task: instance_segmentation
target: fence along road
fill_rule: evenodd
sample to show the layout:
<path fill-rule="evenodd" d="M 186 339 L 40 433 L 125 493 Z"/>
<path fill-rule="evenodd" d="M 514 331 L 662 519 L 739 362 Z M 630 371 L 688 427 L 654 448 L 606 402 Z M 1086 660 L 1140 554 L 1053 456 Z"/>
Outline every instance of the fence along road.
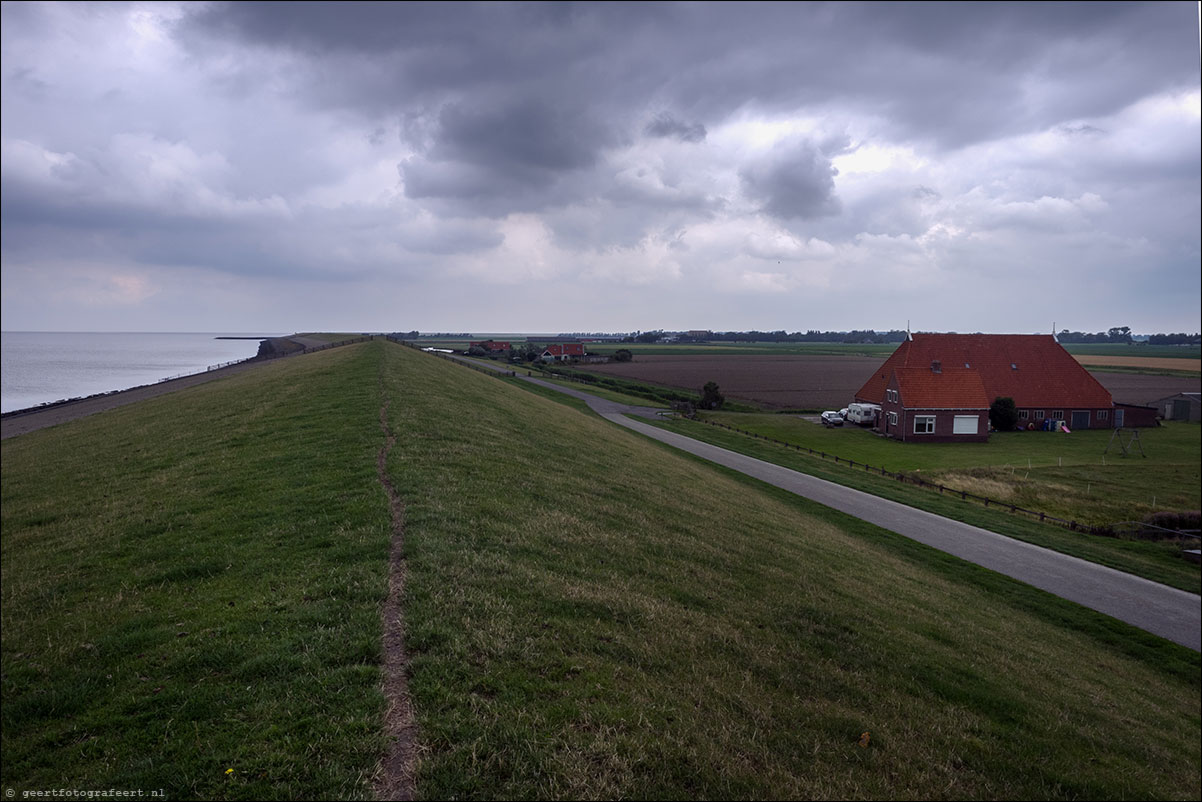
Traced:
<path fill-rule="evenodd" d="M 581 399 L 606 420 L 707 460 L 742 473 L 978 565 L 1026 583 L 1192 649 L 1202 652 L 1202 597 L 1146 579 L 927 512 L 632 420 L 627 415 L 655 415 L 649 408 L 631 407 L 538 379 L 519 375 L 515 377 Z M 509 369 L 494 368 L 497 372 L 514 375 Z"/>

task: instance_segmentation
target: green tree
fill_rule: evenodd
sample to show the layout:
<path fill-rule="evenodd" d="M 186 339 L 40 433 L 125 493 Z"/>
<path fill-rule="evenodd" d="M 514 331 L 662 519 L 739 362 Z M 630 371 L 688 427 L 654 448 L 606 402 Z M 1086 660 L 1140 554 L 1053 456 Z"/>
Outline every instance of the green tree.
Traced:
<path fill-rule="evenodd" d="M 716 382 L 710 381 L 705 384 L 702 391 L 702 397 L 700 403 L 700 407 L 704 409 L 720 409 L 724 402 L 724 397 L 719 391 L 719 387 Z"/>
<path fill-rule="evenodd" d="M 613 356 L 614 361 L 621 362 L 630 362 L 633 358 L 632 352 L 628 349 L 618 349 Z"/>
<path fill-rule="evenodd" d="M 1019 419 L 1015 401 L 1009 397 L 997 397 L 991 405 L 989 412 L 990 425 L 997 431 L 1010 431 L 1014 429 Z"/>

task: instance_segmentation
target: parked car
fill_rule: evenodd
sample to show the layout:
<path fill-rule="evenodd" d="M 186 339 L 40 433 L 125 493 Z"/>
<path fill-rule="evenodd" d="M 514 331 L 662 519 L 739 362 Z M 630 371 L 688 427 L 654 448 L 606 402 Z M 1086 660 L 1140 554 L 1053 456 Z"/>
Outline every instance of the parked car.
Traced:
<path fill-rule="evenodd" d="M 838 426 L 842 426 L 844 422 L 843 418 L 838 411 L 826 411 L 821 414 L 821 419 L 824 425 L 829 427 Z"/>
<path fill-rule="evenodd" d="M 845 421 L 847 420 L 848 408 L 842 408 L 838 413 L 841 418 Z"/>

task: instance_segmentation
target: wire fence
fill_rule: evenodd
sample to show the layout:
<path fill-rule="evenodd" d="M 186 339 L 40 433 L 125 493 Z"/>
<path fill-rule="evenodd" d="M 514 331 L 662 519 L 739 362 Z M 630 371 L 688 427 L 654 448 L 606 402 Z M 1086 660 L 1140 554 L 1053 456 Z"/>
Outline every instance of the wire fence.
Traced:
<path fill-rule="evenodd" d="M 1112 526 L 1095 526 L 1053 516 L 1043 512 L 1027 509 L 1011 503 L 950 487 L 910 474 L 889 471 L 884 468 L 811 448 L 790 443 L 715 421 L 698 419 L 702 423 L 731 431 L 825 459 L 833 460 L 835 464 L 842 464 L 852 468 L 862 467 L 866 472 L 935 491 L 941 494 L 982 503 L 986 508 L 993 507 L 1017 514 L 1024 514 L 1042 522 L 1055 524 L 1081 533 L 1114 537 L 1121 533 Z"/>

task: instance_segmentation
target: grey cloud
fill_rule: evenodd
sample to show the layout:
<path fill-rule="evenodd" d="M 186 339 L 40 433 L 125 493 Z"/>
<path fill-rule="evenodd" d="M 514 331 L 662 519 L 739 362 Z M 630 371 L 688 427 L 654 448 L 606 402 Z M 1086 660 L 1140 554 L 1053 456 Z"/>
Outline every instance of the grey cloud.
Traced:
<path fill-rule="evenodd" d="M 594 163 L 599 149 L 616 140 L 604 124 L 585 109 L 536 99 L 522 98 L 505 103 L 471 106 L 461 103 L 446 105 L 440 116 L 440 134 L 434 152 L 436 158 L 482 165 L 496 165 L 503 170 L 510 166 L 517 170 L 568 170 L 586 167 Z"/>
<path fill-rule="evenodd" d="M 763 157 L 743 167 L 739 174 L 745 191 L 750 198 L 761 202 L 763 211 L 782 220 L 815 218 L 838 214 L 842 207 L 835 193 L 834 178 L 838 172 L 822 148 L 808 140 L 796 139 L 779 145 Z"/>
<path fill-rule="evenodd" d="M 686 142 L 700 142 L 705 140 L 707 133 L 705 126 L 699 123 L 687 124 L 677 119 L 668 113 L 662 112 L 646 125 L 644 132 L 650 136 L 664 138 L 673 138 Z"/>
<path fill-rule="evenodd" d="M 605 151 L 655 109 L 666 109 L 641 126 L 644 135 L 700 143 L 709 133 L 698 120 L 719 121 L 739 110 L 766 113 L 825 112 L 834 107 L 882 119 L 883 135 L 949 148 L 1118 110 L 1154 86 L 1197 85 L 1196 44 L 1165 19 L 1185 15 L 1177 4 L 822 4 L 776 3 L 646 4 L 235 3 L 206 6 L 179 23 L 179 34 L 203 60 L 207 47 L 232 41 L 296 57 L 286 77 L 297 97 L 319 105 L 353 109 L 374 124 L 380 119 L 425 120 L 419 161 L 405 168 L 409 197 L 463 198 L 463 214 L 481 206 L 499 214 L 506 194 L 520 201 L 513 211 L 547 207 L 527 197 L 533 189 L 555 187 L 569 203 L 583 199 L 560 182 L 604 160 Z M 770 195 L 809 195 L 782 187 Z M 781 201 L 780 212 L 808 205 Z M 751 171 L 751 185 L 768 180 Z M 1132 40 L 1140 44 L 1138 56 L 1127 47 Z M 1102 59 L 1117 69 L 1097 70 Z"/>
<path fill-rule="evenodd" d="M 530 211 L 571 202 L 590 190 L 590 183 L 579 174 L 596 165 L 603 150 L 619 141 L 612 129 L 586 109 L 565 105 L 558 106 L 538 99 L 520 98 L 507 103 L 491 103 L 471 108 L 464 104 L 451 104 L 443 108 L 438 122 L 431 133 L 432 143 L 427 154 L 406 160 L 399 166 L 407 198 L 435 198 L 460 201 L 468 211 L 497 216 L 513 211 Z"/>
<path fill-rule="evenodd" d="M 1015 202 L 1097 195 L 1107 204 L 1087 220 L 1128 242 L 1148 242 L 1187 256 L 1172 271 L 1196 280 L 1199 154 L 1197 118 L 1163 98 L 1166 90 L 1198 91 L 1196 5 L 1185 3 L 727 3 L 246 3 L 2 5 L 4 146 L 29 144 L 29 162 L 4 161 L 3 249 L 25 260 L 111 256 L 110 261 L 205 266 L 237 276 L 411 275 L 428 269 L 435 284 L 446 254 L 482 251 L 500 243 L 499 217 L 534 212 L 562 250 L 588 250 L 601 264 L 612 251 L 689 230 L 691 269 L 702 270 L 715 259 L 713 243 L 741 241 L 741 229 L 775 225 L 747 214 L 747 201 L 797 236 L 846 247 L 864 233 L 888 239 L 947 224 L 932 260 L 980 260 L 965 232 L 974 189 Z M 859 141 L 913 155 L 882 169 L 836 177 L 831 161 L 847 138 L 788 140 L 750 160 L 745 154 L 766 120 L 853 131 Z M 1012 241 L 989 244 L 999 264 L 1013 258 Z M 1042 152 L 1017 135 L 1051 133 Z M 715 295 L 706 308 L 725 315 L 731 302 Z M 153 27 L 177 12 L 183 15 L 158 38 Z M 589 310 L 621 305 L 599 292 Z M 939 196 L 913 193 L 922 182 Z M 1133 102 L 1161 97 L 1121 115 Z M 656 296 L 654 309 L 676 302 Z"/>

